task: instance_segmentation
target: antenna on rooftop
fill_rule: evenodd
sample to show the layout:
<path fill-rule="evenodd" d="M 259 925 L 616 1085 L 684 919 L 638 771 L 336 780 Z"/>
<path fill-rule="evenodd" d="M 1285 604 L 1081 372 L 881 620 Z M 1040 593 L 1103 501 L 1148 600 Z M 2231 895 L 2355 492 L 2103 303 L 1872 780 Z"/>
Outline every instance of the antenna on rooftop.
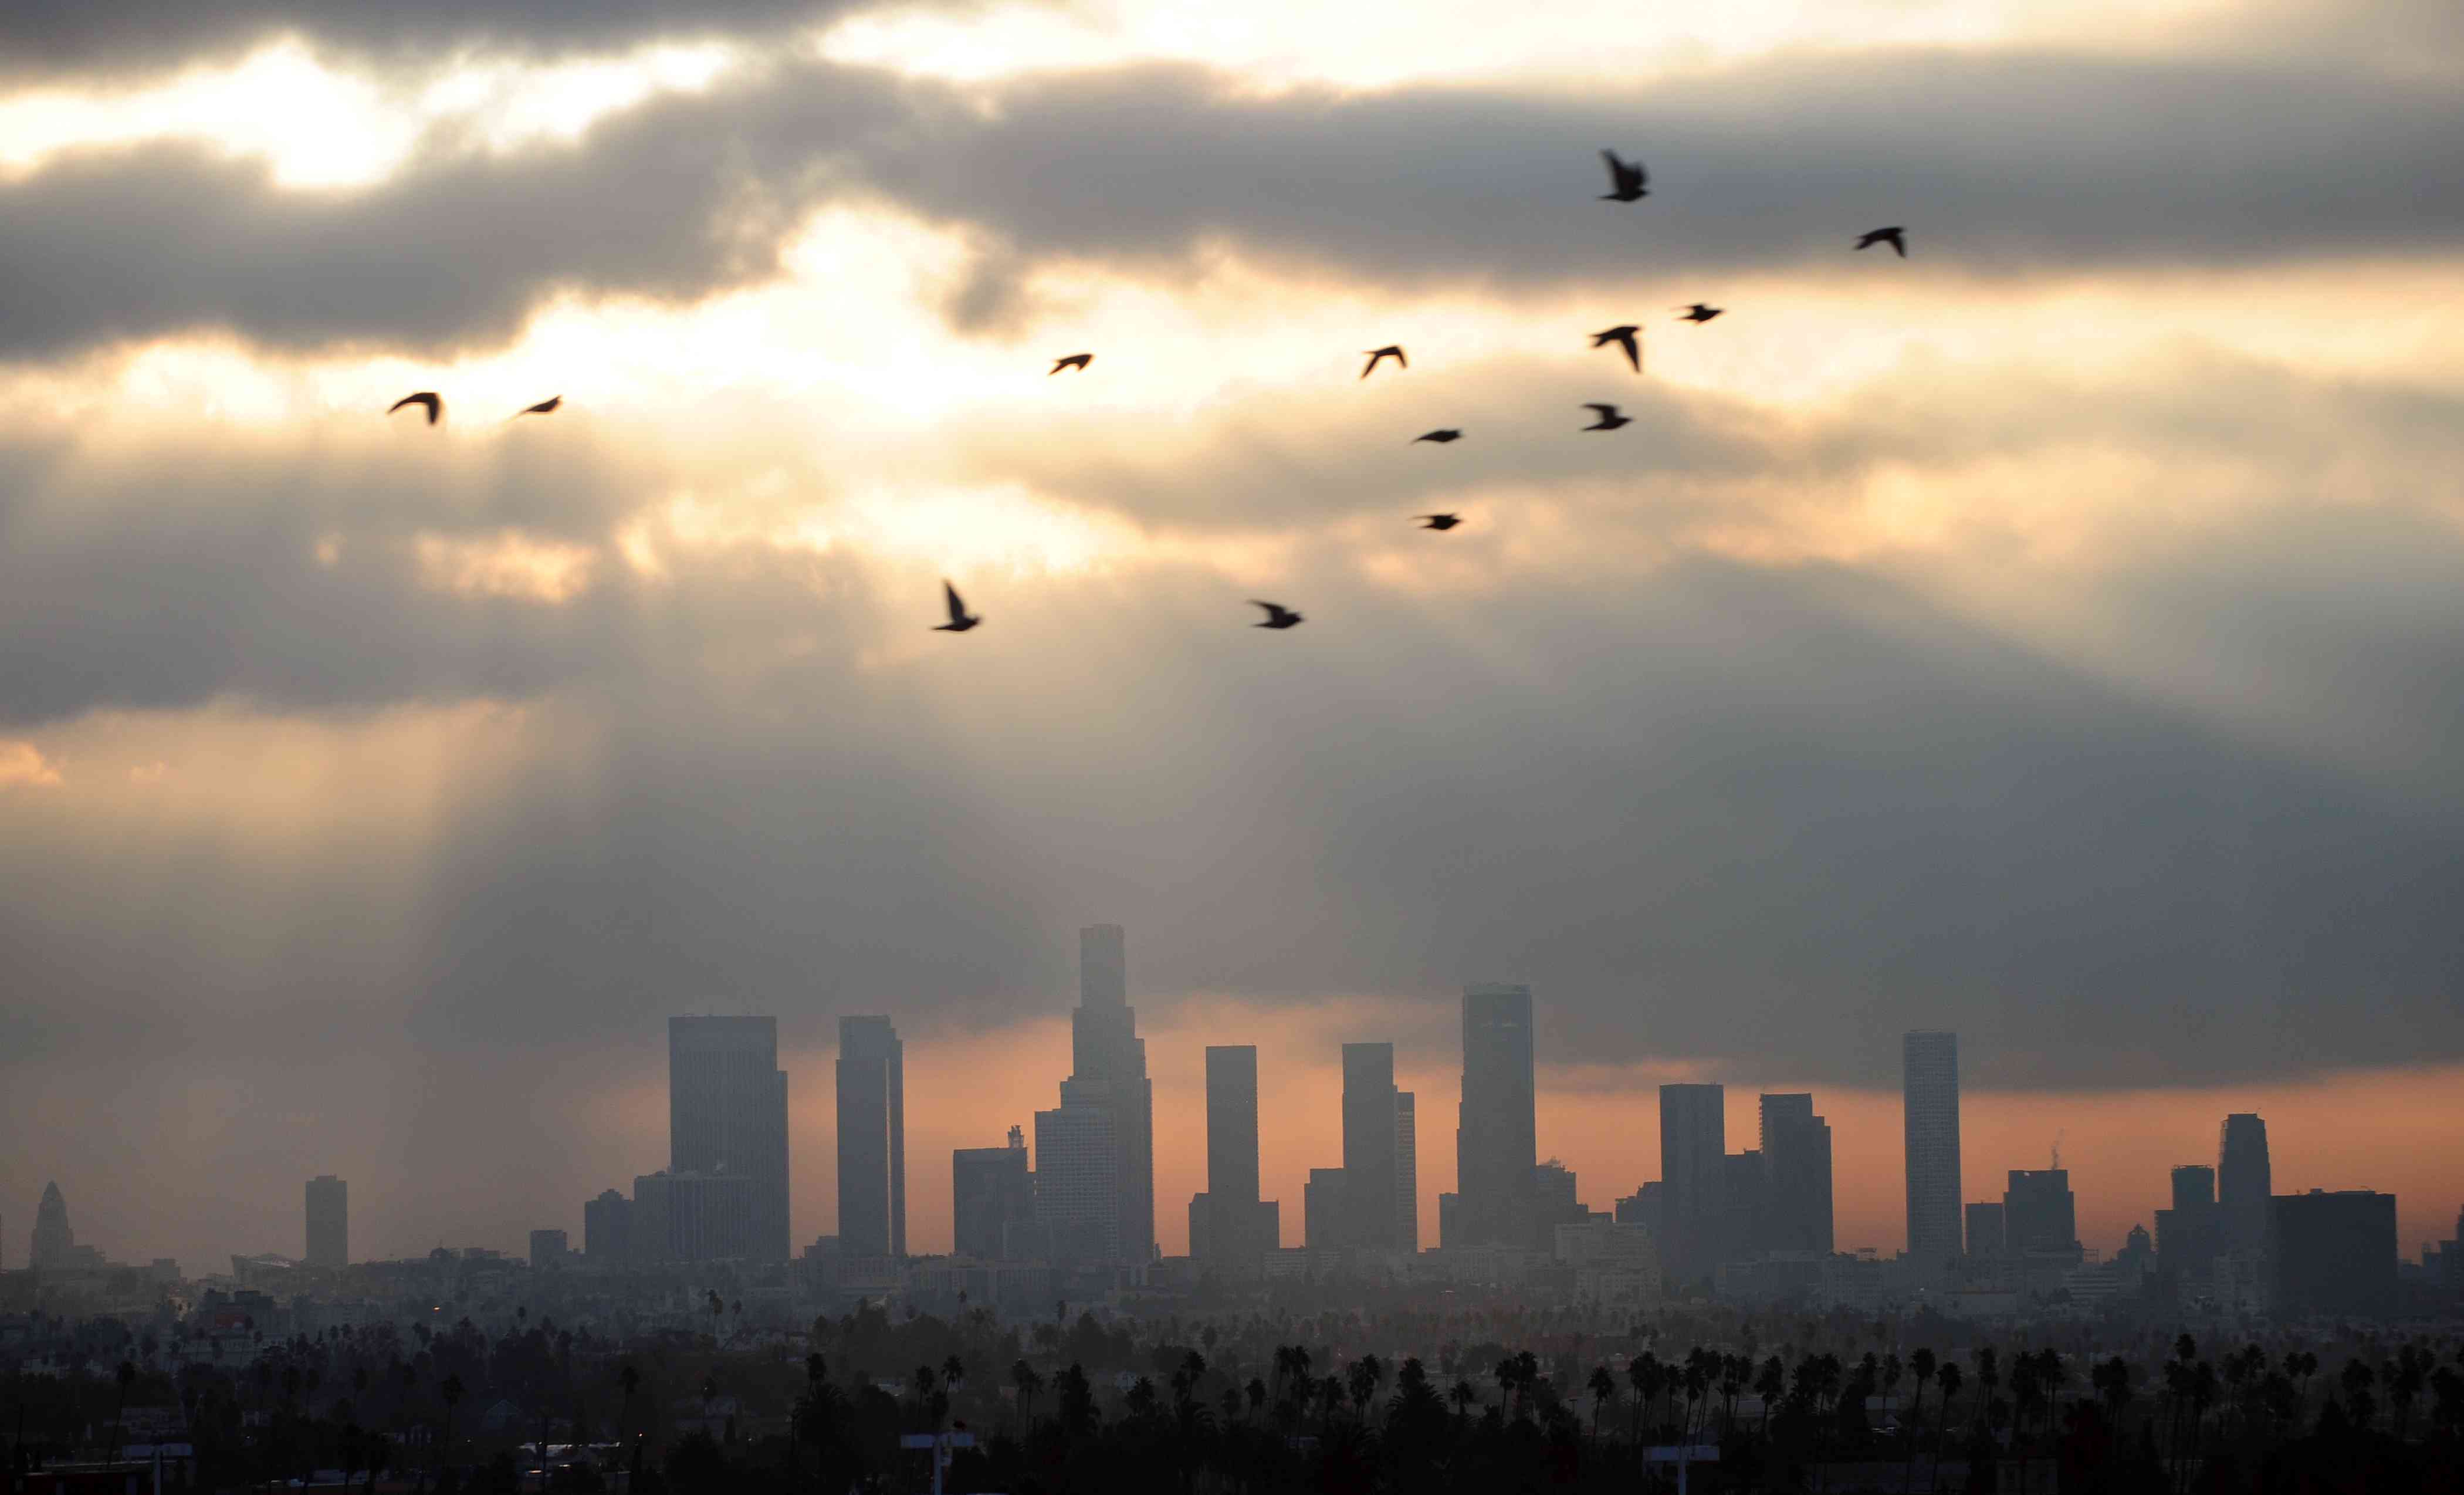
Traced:
<path fill-rule="evenodd" d="M 2061 1141 L 2064 1132 L 2058 1130 L 2052 1147 L 2051 1169 L 2058 1172 L 2062 1167 L 2060 1151 Z"/>

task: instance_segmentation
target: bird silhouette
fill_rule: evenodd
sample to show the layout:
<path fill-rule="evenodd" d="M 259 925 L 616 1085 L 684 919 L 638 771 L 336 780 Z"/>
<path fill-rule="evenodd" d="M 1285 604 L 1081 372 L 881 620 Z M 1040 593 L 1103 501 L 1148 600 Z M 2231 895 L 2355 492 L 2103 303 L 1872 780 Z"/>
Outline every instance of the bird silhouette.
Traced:
<path fill-rule="evenodd" d="M 964 632 L 978 627 L 983 620 L 980 615 L 969 615 L 956 587 L 945 580 L 945 594 L 949 622 L 935 627 L 934 631 Z"/>
<path fill-rule="evenodd" d="M 1056 359 L 1047 375 L 1057 374 L 1065 368 L 1075 368 L 1083 371 L 1088 368 L 1093 355 L 1089 353 L 1079 353 Z"/>
<path fill-rule="evenodd" d="M 561 395 L 532 405 L 517 412 L 515 418 L 525 415 L 553 413 L 561 407 Z"/>
<path fill-rule="evenodd" d="M 1414 438 L 1414 443 L 1422 442 L 1432 442 L 1440 444 L 1447 444 L 1460 439 L 1463 433 L 1459 429 L 1438 429 Z"/>
<path fill-rule="evenodd" d="M 1687 307 L 1679 309 L 1684 314 L 1677 319 L 1698 322 L 1705 322 L 1721 315 L 1725 309 L 1710 306 L 1697 302 Z"/>
<path fill-rule="evenodd" d="M 1415 516 L 1424 521 L 1420 527 L 1429 530 L 1441 532 L 1452 529 L 1462 522 L 1458 515 L 1441 513 Z"/>
<path fill-rule="evenodd" d="M 1595 349 L 1614 344 L 1621 347 L 1635 371 L 1640 372 L 1641 359 L 1638 336 L 1641 329 L 1633 324 L 1622 324 L 1594 334 L 1592 345 Z"/>
<path fill-rule="evenodd" d="M 1278 604 L 1262 600 L 1251 599 L 1251 604 L 1266 610 L 1266 620 L 1252 626 L 1258 627 L 1275 629 L 1288 629 L 1304 621 L 1303 615 L 1288 609 Z"/>
<path fill-rule="evenodd" d="M 1369 361 L 1359 377 L 1365 380 L 1385 358 L 1392 357 L 1400 367 L 1409 368 L 1403 348 L 1398 345 L 1389 345 L 1370 351 L 1366 355 Z"/>
<path fill-rule="evenodd" d="M 1599 199 L 1619 202 L 1632 202 L 1647 195 L 1647 173 L 1641 162 L 1627 163 L 1618 158 L 1613 150 L 1603 149 L 1601 153 L 1610 173 L 1613 190 Z"/>
<path fill-rule="evenodd" d="M 1590 403 L 1582 407 L 1597 413 L 1598 419 L 1594 425 L 1581 429 L 1585 430 L 1612 430 L 1632 423 L 1631 418 L 1619 414 L 1617 406 L 1610 404 Z"/>
<path fill-rule="evenodd" d="M 389 415 L 407 406 L 418 405 L 425 407 L 428 424 L 431 426 L 437 423 L 441 415 L 443 402 L 439 394 L 429 391 L 411 393 L 397 402 L 386 410 Z"/>
<path fill-rule="evenodd" d="M 1860 236 L 1855 246 L 1855 250 L 1861 251 L 1877 243 L 1888 243 L 1901 258 L 1905 258 L 1907 253 L 1904 236 L 1904 227 L 1892 226 L 1867 231 Z"/>

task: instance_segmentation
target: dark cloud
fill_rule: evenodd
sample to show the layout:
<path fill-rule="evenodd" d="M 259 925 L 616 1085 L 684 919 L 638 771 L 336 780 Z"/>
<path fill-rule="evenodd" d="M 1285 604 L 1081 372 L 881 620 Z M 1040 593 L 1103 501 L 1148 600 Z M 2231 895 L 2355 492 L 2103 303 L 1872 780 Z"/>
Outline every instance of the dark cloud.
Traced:
<path fill-rule="evenodd" d="M 1353 95 L 1308 88 L 1263 96 L 1229 77 L 1179 67 L 1041 77 L 979 92 L 815 64 L 762 67 L 705 96 L 661 98 L 605 121 L 578 143 L 493 157 L 441 143 L 390 182 L 362 192 L 285 192 L 259 168 L 165 146 L 70 156 L 0 191 L 0 274 L 38 290 L 0 310 L 0 356 L 31 357 L 106 340 L 220 325 L 278 344 L 369 342 L 425 349 L 504 340 L 542 297 L 563 289 L 687 299 L 776 274 L 781 244 L 823 202 L 882 199 L 971 232 L 984 257 L 949 307 L 961 325 L 1013 326 L 1021 276 L 1057 263 L 1176 276 L 1210 246 L 1400 286 L 1597 287 L 1622 298 L 1640 278 L 1697 289 L 1737 272 L 1815 263 L 1836 275 L 1996 275 L 2455 251 L 2459 232 L 2436 189 L 2464 155 L 2464 110 L 2452 87 L 2351 70 L 2095 59 L 2055 55 L 1896 53 L 1772 61 L 1660 85 L 1639 100 L 1569 102 L 1513 91 L 1415 87 Z M 1595 202 L 1597 145 L 1615 143 L 1653 163 L 1656 195 L 1631 209 Z M 1856 231 L 1881 221 L 1911 223 L 1917 259 L 1878 265 L 1847 252 Z"/>

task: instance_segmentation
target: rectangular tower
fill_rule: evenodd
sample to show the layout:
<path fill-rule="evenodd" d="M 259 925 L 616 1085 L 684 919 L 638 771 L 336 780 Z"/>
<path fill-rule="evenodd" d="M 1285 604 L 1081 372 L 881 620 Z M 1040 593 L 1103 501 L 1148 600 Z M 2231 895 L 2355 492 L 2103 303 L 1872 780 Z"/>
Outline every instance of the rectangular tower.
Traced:
<path fill-rule="evenodd" d="M 1342 1142 L 1345 1186 L 1349 1196 L 1341 1230 L 1345 1244 L 1358 1248 L 1390 1249 L 1396 1244 L 1398 1180 L 1397 1113 L 1393 1045 L 1384 1042 L 1342 1044 Z"/>
<path fill-rule="evenodd" d="M 1209 1045 L 1205 1050 L 1207 1190 L 1194 1198 L 1191 1207 L 1191 1256 L 1232 1269 L 1246 1270 L 1257 1267 L 1265 1253 L 1276 1248 L 1273 1206 L 1260 1199 L 1257 1048 L 1253 1045 Z"/>
<path fill-rule="evenodd" d="M 2255 1257 L 2266 1246 L 2273 1174 L 2265 1120 L 2255 1113 L 2236 1113 L 2226 1116 L 2220 1132 L 2219 1157 L 2216 1178 L 2220 1245 L 2222 1249 Z"/>
<path fill-rule="evenodd" d="M 903 1110 L 903 1044 L 889 1019 L 882 1016 L 849 1016 L 841 1018 L 839 1054 L 836 1066 L 836 1109 L 840 1249 L 848 1256 L 906 1256 Z"/>
<path fill-rule="evenodd" d="M 305 1264 L 313 1267 L 338 1269 L 349 1264 L 347 1183 L 335 1176 L 320 1176 L 308 1181 L 305 1187 Z"/>
<path fill-rule="evenodd" d="M 1397 1166 L 1397 1199 L 1396 1248 L 1416 1255 L 1419 1249 L 1419 1230 L 1417 1210 L 1417 1109 L 1415 1092 L 1397 1091 L 1396 1099 Z"/>
<path fill-rule="evenodd" d="M 1125 934 L 1119 925 L 1097 925 L 1081 930 L 1081 1000 L 1072 1017 L 1073 1073 L 1061 1087 L 1062 1108 L 1093 1108 L 1109 1114 L 1118 1176 L 1113 1188 L 1119 1218 L 1111 1234 L 1123 1262 L 1144 1264 L 1155 1255 L 1153 1183 L 1153 1104 L 1143 1042 L 1135 1032 L 1135 1010 L 1127 1003 Z"/>
<path fill-rule="evenodd" d="M 751 1185 L 742 1254 L 754 1259 L 782 1261 L 790 1255 L 786 1078 L 777 1064 L 777 1022 L 774 1017 L 692 1016 L 671 1018 L 671 1174 L 739 1177 Z M 708 1233 L 707 1240 L 736 1246 L 734 1216 L 724 1229 Z"/>
<path fill-rule="evenodd" d="M 1831 1129 L 1824 1118 L 1815 1113 L 1811 1093 L 1766 1094 L 1760 1096 L 1760 1139 L 1767 1183 L 1766 1244 L 1771 1250 L 1830 1254 L 1835 1246 Z"/>
<path fill-rule="evenodd" d="M 1005 1242 L 1019 1234 L 1014 1228 L 1034 1220 L 1034 1187 L 1023 1132 L 1012 1126 L 1005 1147 L 953 1150 L 953 1193 L 954 1254 L 982 1261 L 1000 1261 L 1007 1254 Z"/>
<path fill-rule="evenodd" d="M 1120 1199 L 1122 1170 L 1112 1110 L 1103 1107 L 1066 1104 L 1058 1109 L 1035 1112 L 1035 1205 L 1037 1221 L 1057 1264 L 1101 1265 L 1124 1260 L 1119 1233 L 1124 1214 Z"/>
<path fill-rule="evenodd" d="M 1533 997 L 1529 986 L 1485 984 L 1467 987 L 1462 1002 L 1463 1075 L 1457 1144 L 1458 1157 L 1454 1233 L 1441 1232 L 1442 1245 L 1510 1245 L 1532 1250 L 1542 1245 L 1531 1192 L 1537 1156 Z"/>
<path fill-rule="evenodd" d="M 1910 1031 L 1903 1037 L 1903 1111 L 1907 1255 L 1917 1270 L 1926 1281 L 1938 1276 L 1961 1252 L 1962 1184 L 1957 1043 L 1955 1033 L 1937 1031 Z"/>
<path fill-rule="evenodd" d="M 1709 1277 L 1716 1267 L 1726 1218 L 1725 1088 L 1717 1084 L 1669 1084 L 1660 1088 L 1661 1137 L 1666 1240 L 1662 1251 L 1662 1264 L 1674 1281 L 1691 1281 Z"/>

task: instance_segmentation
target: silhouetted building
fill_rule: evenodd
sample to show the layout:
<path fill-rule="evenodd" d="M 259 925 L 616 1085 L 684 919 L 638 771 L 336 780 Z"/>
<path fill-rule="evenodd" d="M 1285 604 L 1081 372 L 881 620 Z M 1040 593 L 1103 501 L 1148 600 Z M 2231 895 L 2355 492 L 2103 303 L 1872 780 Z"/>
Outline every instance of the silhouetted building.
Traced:
<path fill-rule="evenodd" d="M 1416 1254 L 1419 1248 L 1419 1228 L 1417 1211 L 1417 1106 L 1415 1093 L 1398 1091 L 1396 1098 L 1397 1176 L 1395 1243 L 1397 1249 Z"/>
<path fill-rule="evenodd" d="M 1903 1113 L 1906 1200 L 1907 1255 L 1918 1271 L 1929 1278 L 1961 1254 L 1962 1180 L 1957 1043 L 1955 1033 L 1937 1031 L 1911 1031 L 1903 1036 Z"/>
<path fill-rule="evenodd" d="M 2365 1190 L 2328 1192 L 2314 1189 L 2306 1194 L 2276 1196 L 2269 1200 L 2268 1262 L 2272 1310 L 2279 1320 L 2318 1315 L 2382 1317 L 2392 1314 L 2398 1302 L 2396 1196 Z"/>
<path fill-rule="evenodd" d="M 1342 1137 L 1343 1172 L 1350 1199 L 1344 1223 L 1338 1227 L 1346 1246 L 1393 1250 L 1397 1244 L 1398 1159 L 1397 1091 L 1394 1082 L 1394 1045 L 1386 1043 L 1343 1044 Z"/>
<path fill-rule="evenodd" d="M 537 1229 L 529 1232 L 529 1263 L 534 1270 L 558 1268 L 565 1265 L 570 1254 L 567 1232 L 561 1229 Z"/>
<path fill-rule="evenodd" d="M 584 1238 L 583 1259 L 597 1264 L 619 1266 L 629 1264 L 633 1256 L 633 1208 L 631 1200 L 612 1188 L 583 1204 Z"/>
<path fill-rule="evenodd" d="M 31 1265 L 38 1269 L 60 1270 L 93 1268 L 104 1264 L 99 1249 L 77 1243 L 61 1191 L 55 1181 L 48 1183 L 39 1202 L 32 1238 Z"/>
<path fill-rule="evenodd" d="M 1814 1112 L 1811 1093 L 1767 1093 L 1760 1097 L 1760 1141 L 1766 1190 L 1762 1248 L 1771 1251 L 1831 1253 L 1835 1248 L 1834 1200 L 1831 1131 L 1825 1119 Z"/>
<path fill-rule="evenodd" d="M 1463 1066 L 1457 1142 L 1457 1191 L 1451 1211 L 1441 1201 L 1441 1245 L 1510 1245 L 1534 1250 L 1546 1244 L 1536 1228 L 1530 1192 L 1537 1154 L 1533 1001 L 1529 986 L 1487 984 L 1467 987 L 1462 1010 Z"/>
<path fill-rule="evenodd" d="M 1209 1045 L 1205 1051 L 1207 1124 L 1207 1190 L 1194 1197 L 1190 1208 L 1190 1255 L 1216 1266 L 1246 1271 L 1261 1264 L 1265 1253 L 1280 1247 L 1277 1204 L 1260 1199 L 1257 1048 L 1253 1045 Z"/>
<path fill-rule="evenodd" d="M 1579 1200 L 1577 1176 L 1558 1159 L 1551 1158 L 1536 1165 L 1533 1171 L 1531 1196 L 1533 1212 L 1539 1233 L 1549 1241 L 1553 1251 L 1555 1227 L 1562 1224 L 1584 1224 L 1590 1222 L 1591 1213 Z"/>
<path fill-rule="evenodd" d="M 777 1022 L 773 1017 L 690 1016 L 671 1018 L 671 1175 L 728 1176 L 746 1180 L 751 1192 L 749 1233 L 737 1256 L 783 1262 L 790 1256 L 788 1166 L 787 1078 L 777 1065 Z"/>
<path fill-rule="evenodd" d="M 2220 1216 L 2216 1198 L 2216 1170 L 2204 1165 L 2183 1165 L 2171 1170 L 2171 1207 L 2156 1212 L 2155 1244 L 2159 1268 L 2171 1275 L 2177 1285 L 2205 1279 L 2221 1248 Z"/>
<path fill-rule="evenodd" d="M 1035 1112 L 1035 1205 L 1038 1223 L 1055 1262 L 1073 1264 L 1117 1264 L 1123 1260 L 1120 1230 L 1124 1214 L 1120 1200 L 1122 1171 L 1114 1127 L 1116 1112 L 1111 1107 L 1066 1104 L 1059 1109 Z"/>
<path fill-rule="evenodd" d="M 1672 1084 L 1660 1087 L 1661 1170 L 1664 1192 L 1664 1235 L 1661 1255 L 1666 1276 L 1675 1283 L 1709 1279 L 1722 1254 L 1727 1218 L 1726 1198 L 1725 1088 L 1716 1084 Z"/>
<path fill-rule="evenodd" d="M 1635 1194 L 1616 1200 L 1614 1207 L 1614 1223 L 1639 1226 L 1650 1232 L 1655 1243 L 1660 1240 L 1664 1228 L 1664 1190 L 1661 1182 L 1652 1181 L 1640 1185 Z"/>
<path fill-rule="evenodd" d="M 1344 1169 L 1309 1169 L 1305 1188 L 1304 1245 L 1310 1250 L 1331 1250 L 1350 1245 L 1347 1237 L 1351 1212 L 1349 1186 Z"/>
<path fill-rule="evenodd" d="M 1771 1204 L 1765 1154 L 1757 1149 L 1727 1154 L 1723 1161 L 1722 1196 L 1725 1220 L 1718 1236 L 1714 1267 L 1722 1262 L 1755 1260 L 1766 1252 Z"/>
<path fill-rule="evenodd" d="M 349 1263 L 347 1183 L 335 1176 L 320 1176 L 308 1181 L 304 1189 L 305 1237 L 304 1264 L 317 1268 L 340 1269 Z"/>
<path fill-rule="evenodd" d="M 665 1171 L 635 1178 L 631 1232 L 636 1261 L 648 1263 L 686 1263 L 753 1259 L 758 1255 L 757 1227 L 760 1192 L 754 1179 L 738 1175 Z"/>
<path fill-rule="evenodd" d="M 1153 1102 L 1143 1040 L 1136 1035 L 1134 1010 L 1127 1003 L 1125 933 L 1119 926 L 1100 925 L 1081 930 L 1081 1002 L 1072 1015 L 1073 1073 L 1060 1088 L 1063 1110 L 1088 1108 L 1107 1113 L 1116 1176 L 1112 1190 L 1117 1217 L 1111 1234 L 1116 1244 L 1113 1260 L 1144 1264 L 1155 1256 L 1153 1179 Z"/>
<path fill-rule="evenodd" d="M 905 1257 L 906 1251 L 903 1087 L 903 1043 L 886 1016 L 845 1016 L 840 1019 L 836 1082 L 838 1234 L 843 1253 L 852 1256 Z"/>
<path fill-rule="evenodd" d="M 1018 1226 L 1033 1223 L 1036 1212 L 1034 1183 L 1023 1129 L 1011 1127 L 1005 1147 L 955 1150 L 953 1154 L 954 1253 L 982 1261 L 1004 1260 Z"/>
<path fill-rule="evenodd" d="M 2269 1201 L 2273 1195 L 2272 1169 L 2264 1119 L 2254 1113 L 2228 1114 L 2221 1126 L 2216 1181 L 2220 1246 L 2224 1250 L 2252 1256 L 2263 1252 L 2267 1242 Z"/>
<path fill-rule="evenodd" d="M 2077 1251 L 2080 1247 L 2077 1237 L 2075 1198 L 2069 1186 L 2067 1169 L 2010 1170 L 2003 1204 L 2007 1251 L 2013 1256 Z"/>
<path fill-rule="evenodd" d="M 1991 1261 L 2004 1256 L 2008 1250 L 2008 1237 L 2005 1206 L 1999 1202 L 1969 1202 L 1965 1206 L 1966 1254 L 1972 1261 Z"/>

